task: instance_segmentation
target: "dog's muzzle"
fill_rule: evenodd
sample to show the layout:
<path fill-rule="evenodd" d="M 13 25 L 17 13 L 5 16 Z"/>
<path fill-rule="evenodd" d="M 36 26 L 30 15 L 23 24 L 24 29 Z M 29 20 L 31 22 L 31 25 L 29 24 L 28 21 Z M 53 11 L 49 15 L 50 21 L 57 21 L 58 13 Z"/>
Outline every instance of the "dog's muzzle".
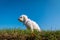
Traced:
<path fill-rule="evenodd" d="M 18 19 L 19 21 L 21 20 L 19 19 Z"/>
<path fill-rule="evenodd" d="M 18 19 L 21 23 L 23 21 L 19 19 Z"/>

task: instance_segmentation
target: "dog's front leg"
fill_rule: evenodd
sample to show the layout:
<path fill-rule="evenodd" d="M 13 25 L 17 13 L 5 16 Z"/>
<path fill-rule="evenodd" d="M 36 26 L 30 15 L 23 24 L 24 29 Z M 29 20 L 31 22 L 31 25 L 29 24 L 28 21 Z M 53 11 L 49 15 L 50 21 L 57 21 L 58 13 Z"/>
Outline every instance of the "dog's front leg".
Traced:
<path fill-rule="evenodd" d="M 33 33 L 33 26 L 31 22 L 28 22 L 26 26 L 27 26 L 27 28 L 31 30 Z"/>
<path fill-rule="evenodd" d="M 31 28 L 32 33 L 33 31 L 33 26 L 31 25 L 30 24 Z"/>

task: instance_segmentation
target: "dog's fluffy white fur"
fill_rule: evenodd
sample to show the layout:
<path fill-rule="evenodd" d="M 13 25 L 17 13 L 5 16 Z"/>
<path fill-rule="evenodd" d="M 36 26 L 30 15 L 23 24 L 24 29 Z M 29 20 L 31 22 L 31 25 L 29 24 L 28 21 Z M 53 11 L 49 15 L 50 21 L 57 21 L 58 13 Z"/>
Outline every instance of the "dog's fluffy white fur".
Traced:
<path fill-rule="evenodd" d="M 23 22 L 27 28 L 27 29 L 31 29 L 32 33 L 34 29 L 38 31 L 42 31 L 41 30 L 38 24 L 35 22 L 31 20 L 25 15 L 21 15 L 19 18 L 19 21 Z"/>

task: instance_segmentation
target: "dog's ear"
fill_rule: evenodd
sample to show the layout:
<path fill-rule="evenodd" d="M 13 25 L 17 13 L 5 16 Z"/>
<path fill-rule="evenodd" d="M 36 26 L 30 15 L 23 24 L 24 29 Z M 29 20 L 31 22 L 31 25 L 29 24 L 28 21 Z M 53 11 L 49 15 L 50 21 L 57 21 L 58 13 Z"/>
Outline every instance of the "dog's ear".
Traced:
<path fill-rule="evenodd" d="M 26 19 L 23 15 L 23 19 L 25 22 Z"/>
<path fill-rule="evenodd" d="M 24 21 L 26 21 L 28 17 L 27 16 L 23 16 Z"/>

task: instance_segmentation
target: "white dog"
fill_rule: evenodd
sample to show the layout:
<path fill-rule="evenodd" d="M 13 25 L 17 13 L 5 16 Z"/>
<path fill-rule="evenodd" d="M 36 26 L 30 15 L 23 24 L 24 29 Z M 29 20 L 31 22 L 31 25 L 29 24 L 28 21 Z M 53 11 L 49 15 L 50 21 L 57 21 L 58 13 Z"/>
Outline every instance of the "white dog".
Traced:
<path fill-rule="evenodd" d="M 26 25 L 27 29 L 31 29 L 32 33 L 34 29 L 41 32 L 41 30 L 36 22 L 35 22 L 31 20 L 25 15 L 21 15 L 19 19 L 17 19 L 21 22 L 22 22 Z"/>

